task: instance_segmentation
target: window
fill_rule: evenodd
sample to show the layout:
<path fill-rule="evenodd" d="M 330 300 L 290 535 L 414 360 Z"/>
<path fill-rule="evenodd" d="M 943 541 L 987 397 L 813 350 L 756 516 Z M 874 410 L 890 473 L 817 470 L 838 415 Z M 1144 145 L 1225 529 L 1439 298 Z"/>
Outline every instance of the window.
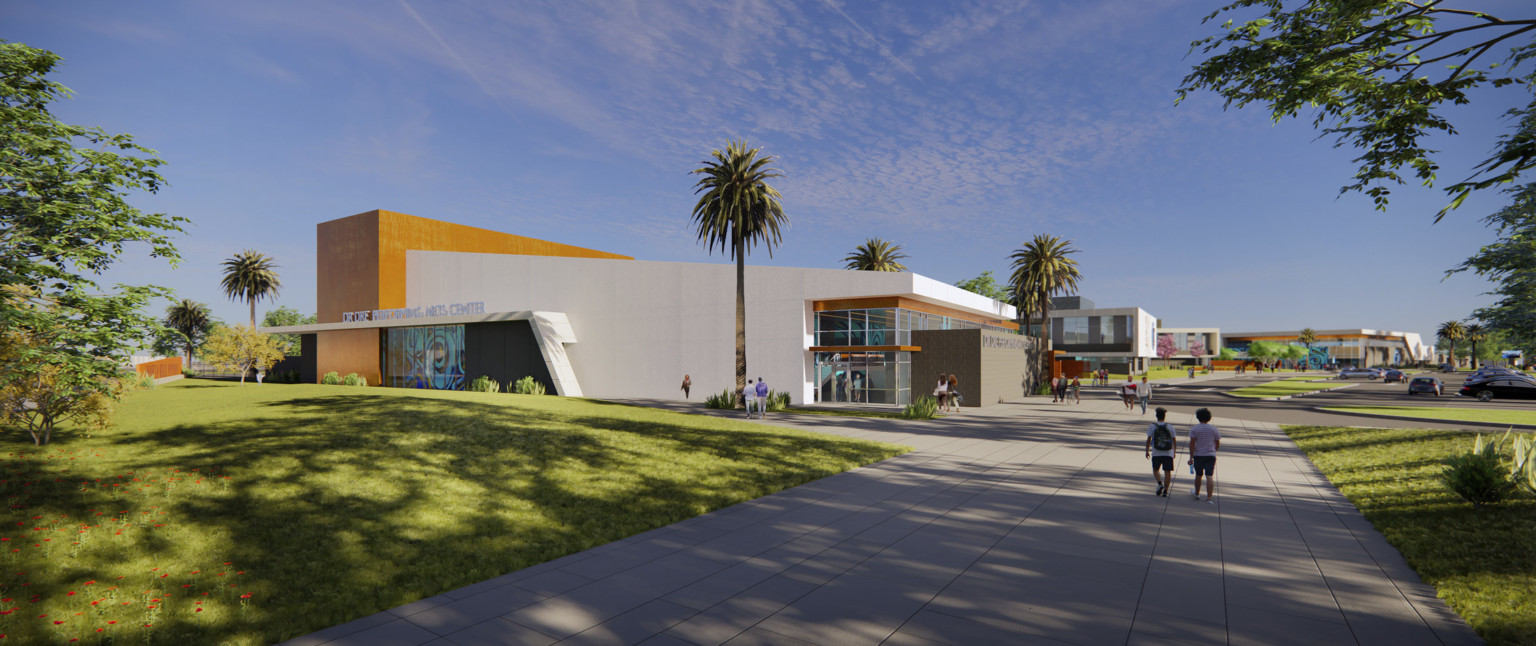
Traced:
<path fill-rule="evenodd" d="M 1061 319 L 1063 326 L 1063 345 L 1081 345 L 1089 343 L 1088 328 L 1088 317 L 1067 317 Z"/>
<path fill-rule="evenodd" d="M 1117 317 L 1111 316 L 1100 317 L 1101 343 L 1108 344 L 1115 343 L 1117 323 Z"/>

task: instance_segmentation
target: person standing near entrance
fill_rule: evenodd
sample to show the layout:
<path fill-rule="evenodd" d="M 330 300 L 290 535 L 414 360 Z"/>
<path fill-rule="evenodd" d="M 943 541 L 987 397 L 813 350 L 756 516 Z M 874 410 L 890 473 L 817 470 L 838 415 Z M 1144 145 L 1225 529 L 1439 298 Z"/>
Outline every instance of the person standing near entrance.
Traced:
<path fill-rule="evenodd" d="M 763 419 L 765 414 L 768 402 L 769 390 L 765 381 L 759 376 L 755 390 L 758 402 L 758 418 Z"/>
<path fill-rule="evenodd" d="M 1171 424 L 1166 422 L 1166 408 L 1158 407 L 1155 411 L 1157 421 L 1148 427 L 1144 454 L 1150 458 L 1154 478 L 1157 483 L 1156 495 L 1166 497 L 1171 489 L 1173 474 L 1173 464 L 1177 451 L 1177 431 Z"/>
<path fill-rule="evenodd" d="M 745 404 L 746 414 L 748 420 L 752 418 L 755 401 L 756 391 L 753 380 L 748 379 L 742 393 Z"/>
<path fill-rule="evenodd" d="M 1143 376 L 1140 383 L 1136 388 L 1137 397 L 1139 400 L 1143 414 L 1145 414 L 1152 395 L 1152 386 L 1149 382 L 1147 377 Z"/>
<path fill-rule="evenodd" d="M 1219 450 L 1220 436 L 1218 429 L 1209 423 L 1212 418 L 1211 412 L 1204 407 L 1196 411 L 1197 423 L 1189 431 L 1190 461 L 1194 468 L 1195 480 L 1192 496 L 1198 500 L 1202 479 L 1204 480 L 1207 502 L 1213 505 L 1214 475 L 1216 455 Z"/>
<path fill-rule="evenodd" d="M 682 383 L 681 388 L 685 395 L 685 400 L 690 398 L 689 397 L 691 386 L 691 379 L 690 375 L 686 374 Z"/>

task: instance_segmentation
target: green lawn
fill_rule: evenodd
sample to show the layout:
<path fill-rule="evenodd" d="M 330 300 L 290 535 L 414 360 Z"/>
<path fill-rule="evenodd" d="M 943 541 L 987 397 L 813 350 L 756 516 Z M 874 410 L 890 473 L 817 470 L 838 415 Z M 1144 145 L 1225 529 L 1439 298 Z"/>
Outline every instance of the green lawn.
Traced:
<path fill-rule="evenodd" d="M 1330 411 L 1364 413 L 1437 420 L 1532 425 L 1536 425 L 1536 411 L 1487 408 L 1456 408 L 1434 407 L 1388 406 L 1340 406 L 1323 408 Z"/>
<path fill-rule="evenodd" d="M 1345 384 L 1321 376 L 1317 377 L 1294 377 L 1269 383 L 1246 387 L 1230 391 L 1226 394 L 1242 397 L 1257 398 L 1285 396 L 1327 390 L 1339 387 Z"/>
<path fill-rule="evenodd" d="M 68 432 L 49 447 L 34 448 L 22 434 L 9 433 L 0 486 L 12 503 L 1 536 L 8 561 L 0 579 L 0 631 L 10 642 L 264 644 L 280 641 L 902 453 L 906 448 L 762 426 L 747 422 L 566 398 L 309 385 L 239 385 L 196 380 L 129 394 L 119 408 L 118 427 L 90 438 Z"/>
<path fill-rule="evenodd" d="M 1472 449 L 1473 435 L 1450 431 L 1329 427 L 1284 427 L 1285 431 L 1329 479 L 1402 554 L 1423 579 L 1490 644 L 1536 644 L 1536 498 L 1526 492 L 1517 500 L 1477 510 L 1446 489 L 1439 480 L 1445 456 Z"/>

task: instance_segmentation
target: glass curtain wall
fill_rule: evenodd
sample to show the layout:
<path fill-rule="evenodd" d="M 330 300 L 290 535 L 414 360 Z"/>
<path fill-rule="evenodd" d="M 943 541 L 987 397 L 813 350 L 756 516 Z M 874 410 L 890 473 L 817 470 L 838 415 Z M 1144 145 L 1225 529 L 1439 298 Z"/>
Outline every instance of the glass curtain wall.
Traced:
<path fill-rule="evenodd" d="M 464 390 L 464 325 L 387 328 L 382 336 L 382 381 L 385 386 L 396 387 L 451 390 Z"/>
<path fill-rule="evenodd" d="M 911 395 L 910 352 L 898 351 L 851 351 L 844 352 L 815 352 L 816 401 L 902 405 L 909 403 Z M 910 345 L 912 330 L 974 329 L 980 328 L 1013 334 L 1015 330 L 956 318 L 899 308 L 867 309 L 815 312 L 814 339 L 817 346 L 844 347 Z"/>

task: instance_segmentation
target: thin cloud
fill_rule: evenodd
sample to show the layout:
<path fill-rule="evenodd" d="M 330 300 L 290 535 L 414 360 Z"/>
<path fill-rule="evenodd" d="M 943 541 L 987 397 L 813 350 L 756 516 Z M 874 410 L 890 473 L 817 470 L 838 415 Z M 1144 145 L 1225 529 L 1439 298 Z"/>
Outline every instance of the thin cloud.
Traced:
<path fill-rule="evenodd" d="M 832 0 L 824 0 L 824 4 L 842 17 L 869 40 L 877 49 L 882 56 L 899 66 L 918 80 L 922 80 L 914 69 L 891 52 L 882 42 L 845 12 Z"/>

